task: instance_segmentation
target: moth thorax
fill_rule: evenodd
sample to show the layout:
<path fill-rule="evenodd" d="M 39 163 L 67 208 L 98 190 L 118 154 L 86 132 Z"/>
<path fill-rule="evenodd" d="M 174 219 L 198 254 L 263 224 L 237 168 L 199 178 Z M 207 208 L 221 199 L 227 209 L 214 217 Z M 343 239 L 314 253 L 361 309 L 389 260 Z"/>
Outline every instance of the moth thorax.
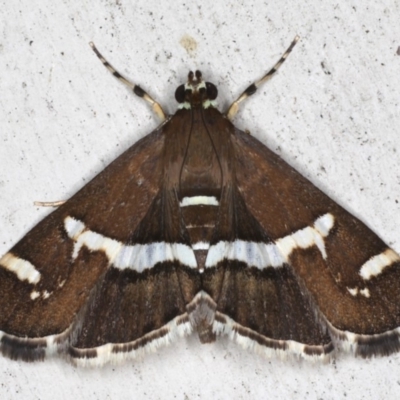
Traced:
<path fill-rule="evenodd" d="M 205 109 L 215 106 L 215 100 L 218 94 L 218 91 L 215 85 L 209 82 L 203 81 L 201 72 L 197 70 L 194 74 L 191 70 L 188 75 L 188 83 L 179 86 L 176 90 L 175 97 L 179 104 L 179 109 L 184 109 L 201 108 Z"/>

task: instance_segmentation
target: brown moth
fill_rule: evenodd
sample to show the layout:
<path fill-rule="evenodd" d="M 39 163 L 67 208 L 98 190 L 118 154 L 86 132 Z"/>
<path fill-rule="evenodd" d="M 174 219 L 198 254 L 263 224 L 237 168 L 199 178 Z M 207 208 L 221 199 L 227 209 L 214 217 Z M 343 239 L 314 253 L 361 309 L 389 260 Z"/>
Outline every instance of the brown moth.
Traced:
<path fill-rule="evenodd" d="M 212 83 L 204 81 L 200 72 L 190 72 L 187 83 L 178 87 L 175 96 L 179 106 L 175 114 L 167 117 L 159 104 L 138 86 L 127 81 L 106 61 L 92 44 L 93 50 L 108 69 L 137 95 L 149 102 L 164 121 L 157 129 L 136 143 L 77 193 L 36 226 L 0 259 L 0 350 L 9 358 L 33 361 L 54 353 L 63 353 L 80 365 L 97 365 L 135 356 L 142 351 L 155 348 L 195 331 L 203 343 L 213 342 L 218 335 L 226 334 L 239 343 L 263 353 L 294 354 L 301 357 L 322 359 L 330 356 L 337 349 L 349 350 L 363 357 L 389 354 L 399 350 L 400 302 L 400 257 L 367 227 L 337 204 L 252 136 L 237 129 L 231 121 L 241 103 L 276 72 L 298 41 L 297 36 L 277 64 L 260 80 L 253 84 L 223 114 L 214 106 L 218 90 Z"/>

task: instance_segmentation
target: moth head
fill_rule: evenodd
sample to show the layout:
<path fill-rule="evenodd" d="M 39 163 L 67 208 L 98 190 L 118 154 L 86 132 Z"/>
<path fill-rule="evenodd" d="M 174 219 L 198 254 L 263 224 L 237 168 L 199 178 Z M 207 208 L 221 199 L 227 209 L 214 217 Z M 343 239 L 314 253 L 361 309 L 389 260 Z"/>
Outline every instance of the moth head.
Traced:
<path fill-rule="evenodd" d="M 196 72 L 190 71 L 188 75 L 188 79 L 187 83 L 179 86 L 176 90 L 175 97 L 179 104 L 179 108 L 182 109 L 202 108 L 206 109 L 210 107 L 215 107 L 215 100 L 218 94 L 218 91 L 215 85 L 209 82 L 205 82 L 202 78 L 201 72 L 197 70 Z"/>

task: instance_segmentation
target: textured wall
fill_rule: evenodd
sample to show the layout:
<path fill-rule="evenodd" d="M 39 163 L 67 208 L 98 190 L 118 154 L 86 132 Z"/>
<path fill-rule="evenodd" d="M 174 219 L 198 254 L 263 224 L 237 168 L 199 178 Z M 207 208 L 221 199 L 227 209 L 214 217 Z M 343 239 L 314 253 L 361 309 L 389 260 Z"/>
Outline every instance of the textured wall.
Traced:
<path fill-rule="evenodd" d="M 258 1 L 172 1 L 126 1 L 18 0 L 1 5 L 0 25 L 0 255 L 51 210 L 32 206 L 35 200 L 58 200 L 67 198 L 131 144 L 158 125 L 147 104 L 133 96 L 106 71 L 89 47 L 91 39 L 116 68 L 146 89 L 171 113 L 175 110 L 174 92 L 177 85 L 185 81 L 189 69 L 201 69 L 205 78 L 219 86 L 219 104 L 223 109 L 255 79 L 276 62 L 297 33 L 301 40 L 280 71 L 260 92 L 244 104 L 234 122 L 241 128 L 248 129 L 322 189 L 363 220 L 396 250 L 400 251 L 399 87 L 400 5 L 396 0 L 359 2 L 342 0 L 323 2 L 318 0 L 266 2 Z M 245 351 L 223 338 L 213 345 L 200 345 L 196 337 L 190 337 L 143 359 L 118 366 L 92 370 L 77 369 L 57 358 L 36 364 L 26 364 L 0 358 L 0 397 L 4 399 L 31 398 L 141 399 L 225 399 L 269 398 L 282 399 L 399 398 L 400 355 L 366 361 L 342 355 L 329 365 L 322 365 L 267 359 Z"/>

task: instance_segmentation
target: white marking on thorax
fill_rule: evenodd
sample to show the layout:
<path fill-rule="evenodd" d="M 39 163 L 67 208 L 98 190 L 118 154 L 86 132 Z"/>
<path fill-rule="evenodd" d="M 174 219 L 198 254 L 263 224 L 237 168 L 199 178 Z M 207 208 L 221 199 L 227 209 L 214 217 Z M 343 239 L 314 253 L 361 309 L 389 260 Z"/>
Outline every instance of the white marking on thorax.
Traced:
<path fill-rule="evenodd" d="M 185 91 L 189 90 L 193 92 L 198 92 L 200 88 L 201 89 L 206 89 L 206 85 L 204 81 L 202 81 L 202 82 L 194 84 L 194 85 L 189 82 L 186 82 L 184 86 L 185 87 Z"/>
<path fill-rule="evenodd" d="M 362 266 L 359 271 L 359 275 L 365 280 L 368 280 L 382 273 L 385 268 L 397 262 L 400 262 L 400 256 L 396 252 L 389 248 L 383 252 L 371 258 L 366 262 Z"/>
<path fill-rule="evenodd" d="M 260 269 L 271 267 L 281 267 L 288 262 L 291 254 L 295 249 L 305 249 L 313 246 L 317 246 L 323 258 L 327 258 L 325 247 L 324 238 L 328 235 L 334 224 L 334 217 L 328 213 L 317 219 L 314 223 L 314 227 L 307 227 L 275 241 L 275 243 L 252 242 L 237 240 L 230 242 L 222 241 L 210 247 L 205 264 L 206 267 L 214 267 L 223 259 L 242 261 L 246 263 L 250 266 L 254 266 Z"/>
<path fill-rule="evenodd" d="M 17 275 L 18 279 L 22 281 L 26 280 L 32 284 L 36 284 L 40 281 L 41 277 L 40 273 L 30 262 L 20 258 L 16 256 L 10 252 L 7 252 L 0 260 L 0 265 Z"/>
<path fill-rule="evenodd" d="M 216 108 L 218 104 L 216 100 L 212 100 L 208 99 L 203 101 L 202 106 L 203 109 L 207 109 L 211 107 L 212 107 Z M 184 101 L 186 102 L 179 103 L 178 105 L 178 109 L 185 109 L 189 110 L 192 108 L 190 102 Z"/>
<path fill-rule="evenodd" d="M 216 100 L 210 100 L 208 99 L 204 101 L 202 105 L 204 109 L 209 109 L 207 108 L 212 107 L 216 108 L 217 107 L 217 103 Z"/>
<path fill-rule="evenodd" d="M 204 205 L 219 206 L 219 202 L 215 196 L 195 196 L 191 197 L 184 197 L 180 203 L 180 207 L 194 206 L 197 205 Z"/>
<path fill-rule="evenodd" d="M 182 102 L 184 103 L 180 103 L 178 106 L 178 109 L 186 109 L 190 110 L 191 108 L 191 104 L 188 102 Z"/>
<path fill-rule="evenodd" d="M 117 268 L 122 269 L 129 268 L 141 272 L 146 269 L 154 267 L 157 263 L 176 260 L 189 267 L 193 268 L 197 268 L 197 262 L 192 248 L 184 244 L 160 242 L 145 244 L 126 245 L 116 240 L 112 239 L 90 230 L 85 227 L 84 223 L 71 217 L 66 217 L 64 224 L 67 233 L 70 238 L 74 240 L 75 244 L 72 256 L 73 260 L 77 257 L 82 246 L 84 246 L 92 251 L 103 251 L 107 257 L 110 264 Z M 84 229 L 76 228 L 83 226 Z"/>

